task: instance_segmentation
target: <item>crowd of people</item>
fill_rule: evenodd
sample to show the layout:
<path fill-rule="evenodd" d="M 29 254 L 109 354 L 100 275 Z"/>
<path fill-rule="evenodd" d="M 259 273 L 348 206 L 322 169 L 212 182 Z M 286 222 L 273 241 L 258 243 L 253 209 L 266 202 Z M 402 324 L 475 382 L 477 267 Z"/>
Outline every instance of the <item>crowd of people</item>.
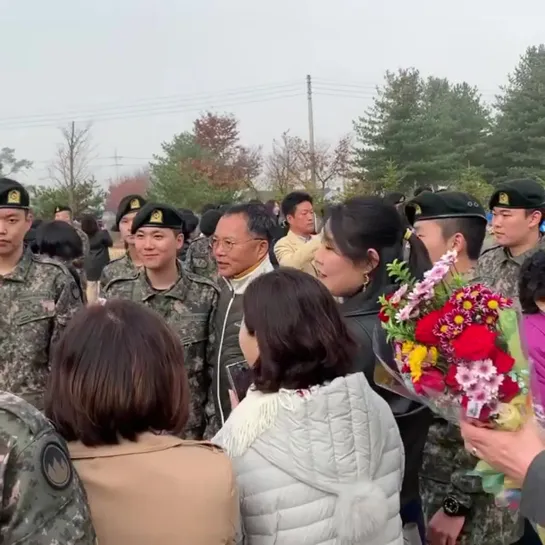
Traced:
<path fill-rule="evenodd" d="M 28 192 L 22 184 L 3 177 L 0 188 L 0 543 L 54 545 L 112 544 L 383 545 L 506 545 L 539 543 L 536 525 L 545 525 L 545 447 L 540 426 L 545 425 L 545 243 L 540 229 L 545 217 L 545 189 L 535 180 L 514 180 L 497 187 L 488 204 L 495 243 L 483 250 L 489 227 L 485 207 L 473 195 L 422 187 L 412 195 L 361 196 L 330 206 L 318 218 L 311 195 L 297 190 L 279 201 L 207 205 L 199 214 L 130 194 L 120 202 L 114 226 L 124 245 L 124 254 L 111 260 L 112 237 L 91 214 L 74 220 L 71 210 L 60 202 L 52 219 L 34 219 Z M 425 406 L 381 388 L 377 383 L 377 343 L 389 349 L 379 324 L 380 298 L 399 289 L 388 273 L 388 264 L 403 259 L 414 276 L 420 279 L 449 249 L 457 252 L 456 272 L 470 282 L 483 282 L 515 301 L 523 317 L 522 330 L 533 366 L 532 387 L 536 415 L 518 432 L 503 432 L 479 427 L 464 419 L 459 427 L 434 415 Z M 514 479 L 523 491 L 519 510 L 499 506 L 472 472 L 478 456 Z"/>

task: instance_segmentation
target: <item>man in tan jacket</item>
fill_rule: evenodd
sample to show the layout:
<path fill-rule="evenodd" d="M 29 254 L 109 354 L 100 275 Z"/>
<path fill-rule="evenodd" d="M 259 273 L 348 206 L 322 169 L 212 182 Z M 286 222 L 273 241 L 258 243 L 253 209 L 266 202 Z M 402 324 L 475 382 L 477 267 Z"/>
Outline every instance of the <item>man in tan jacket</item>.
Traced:
<path fill-rule="evenodd" d="M 318 235 L 312 235 L 315 231 L 315 218 L 313 208 L 313 202 L 311 196 L 304 192 L 296 191 L 287 195 L 282 202 L 282 212 L 289 226 L 289 233 L 277 242 L 274 248 L 274 252 L 280 266 L 285 266 L 295 268 L 316 276 L 316 272 L 313 263 L 315 253 L 320 245 L 321 239 Z"/>

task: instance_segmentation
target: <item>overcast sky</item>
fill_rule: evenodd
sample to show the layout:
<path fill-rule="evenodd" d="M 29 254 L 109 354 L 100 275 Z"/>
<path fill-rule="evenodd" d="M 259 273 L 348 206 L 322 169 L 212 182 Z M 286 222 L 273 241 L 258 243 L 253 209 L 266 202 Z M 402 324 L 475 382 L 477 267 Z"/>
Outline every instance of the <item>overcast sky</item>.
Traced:
<path fill-rule="evenodd" d="M 381 82 L 385 70 L 414 66 L 427 76 L 431 74 L 478 85 L 490 100 L 527 46 L 545 42 L 545 1 L 533 0 L 215 0 L 0 0 L 2 67 L 4 77 L 0 105 L 0 147 L 15 147 L 17 156 L 35 161 L 35 168 L 21 181 L 47 183 L 47 168 L 59 140 L 58 127 L 72 119 L 92 119 L 96 159 L 92 162 L 95 174 L 103 183 L 117 172 L 128 174 L 160 150 L 161 142 L 190 127 L 193 119 L 205 109 L 233 112 L 240 120 L 243 143 L 267 147 L 285 130 L 307 138 L 305 75 L 310 72 L 315 80 L 315 112 L 316 138 L 330 142 L 351 130 L 353 120 L 370 104 L 374 87 Z M 119 168 L 112 167 L 117 150 Z"/>

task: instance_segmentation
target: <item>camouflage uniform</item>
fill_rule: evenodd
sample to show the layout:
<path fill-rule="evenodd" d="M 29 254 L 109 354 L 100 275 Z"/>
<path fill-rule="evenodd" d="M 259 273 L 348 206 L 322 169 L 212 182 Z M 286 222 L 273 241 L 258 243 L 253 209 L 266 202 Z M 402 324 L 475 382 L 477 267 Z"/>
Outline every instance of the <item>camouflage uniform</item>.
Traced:
<path fill-rule="evenodd" d="M 217 266 L 209 245 L 209 238 L 202 236 L 191 242 L 186 255 L 185 264 L 187 270 L 195 274 L 203 276 L 218 284 L 218 279 Z"/>
<path fill-rule="evenodd" d="M 112 261 L 107 265 L 104 268 L 101 275 L 100 284 L 101 292 L 105 291 L 109 283 L 116 279 L 130 279 L 135 277 L 138 273 L 138 269 L 135 265 L 127 252 L 125 255 Z"/>
<path fill-rule="evenodd" d="M 214 284 L 208 280 L 185 271 L 181 272 L 177 283 L 167 291 L 158 292 L 151 287 L 147 279 L 144 268 L 131 279 L 118 278 L 111 281 L 102 296 L 108 299 L 116 298 L 127 299 L 144 304 L 161 315 L 179 337 L 185 348 L 185 365 L 187 370 L 191 393 L 191 412 L 184 437 L 190 439 L 202 439 L 205 433 L 205 429 L 213 425 L 213 414 L 209 414 L 207 404 L 213 369 L 213 354 L 215 342 L 214 323 L 214 315 L 217 307 L 218 291 Z"/>
<path fill-rule="evenodd" d="M 35 256 L 27 249 L 14 270 L 8 275 L 0 277 L 0 388 L 23 397 L 40 408 L 48 374 L 50 347 L 59 337 L 70 319 L 83 304 L 80 290 L 70 272 L 60 262 L 39 256 Z"/>
<path fill-rule="evenodd" d="M 423 454 L 423 459 L 420 477 L 420 487 L 425 520 L 429 521 L 443 506 L 444 499 L 448 496 L 455 498 L 460 504 L 471 509 L 470 513 L 465 519 L 464 527 L 457 541 L 457 545 L 512 545 L 522 536 L 524 529 L 523 522 L 518 512 L 496 507 L 494 496 L 483 491 L 481 478 L 466 474 L 474 469 L 478 462 L 466 449 L 458 426 L 436 417 L 429 430 Z M 464 277 L 468 282 L 476 283 L 480 281 L 477 275 L 477 269 L 465 273 Z"/>
<path fill-rule="evenodd" d="M 81 230 L 81 228 L 74 224 L 72 224 L 82 242 L 83 253 L 83 257 L 85 257 L 89 255 L 90 251 L 90 242 L 87 234 Z"/>
<path fill-rule="evenodd" d="M 7 544 L 44 545 L 92 545 L 97 543 L 84 489 L 70 461 L 66 444 L 55 432 L 45 417 L 33 407 L 19 398 L 6 392 L 0 392 L 0 495 L 1 501 L 0 542 Z"/>
<path fill-rule="evenodd" d="M 495 246 L 483 252 L 478 261 L 478 274 L 491 288 L 505 296 L 512 298 L 518 301 L 518 283 L 521 266 L 525 260 L 539 250 L 545 249 L 545 237 L 542 237 L 539 242 L 535 247 L 520 255 L 515 257 L 511 256 L 509 249 L 499 246 Z"/>

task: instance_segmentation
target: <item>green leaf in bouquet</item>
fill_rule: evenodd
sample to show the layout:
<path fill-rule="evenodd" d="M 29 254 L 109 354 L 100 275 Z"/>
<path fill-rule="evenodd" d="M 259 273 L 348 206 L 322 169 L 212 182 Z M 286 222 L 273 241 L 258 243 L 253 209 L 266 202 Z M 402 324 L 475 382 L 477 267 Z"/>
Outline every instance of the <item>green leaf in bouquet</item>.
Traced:
<path fill-rule="evenodd" d="M 523 351 L 521 342 L 521 338 L 518 325 L 518 317 L 517 312 L 513 309 L 505 309 L 499 312 L 498 328 L 510 354 L 515 359 L 514 372 L 526 374 L 528 370 L 528 363 Z"/>
<path fill-rule="evenodd" d="M 468 472 L 468 475 L 473 476 L 477 476 L 481 478 L 483 490 L 488 494 L 497 495 L 504 489 L 504 482 L 505 478 L 503 473 L 499 472 L 484 461 L 479 461 L 474 470 Z"/>

